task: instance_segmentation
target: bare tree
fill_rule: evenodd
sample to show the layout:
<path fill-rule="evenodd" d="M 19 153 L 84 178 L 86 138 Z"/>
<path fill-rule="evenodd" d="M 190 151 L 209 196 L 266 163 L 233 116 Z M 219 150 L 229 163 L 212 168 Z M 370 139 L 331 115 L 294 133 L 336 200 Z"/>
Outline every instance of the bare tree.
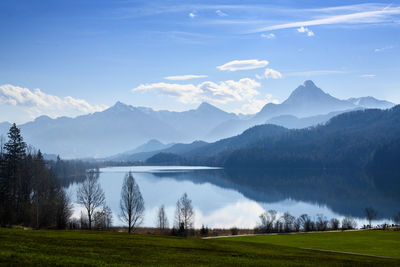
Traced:
<path fill-rule="evenodd" d="M 357 227 L 357 224 L 355 220 L 351 217 L 344 217 L 342 221 L 342 228 L 343 230 L 354 229 Z"/>
<path fill-rule="evenodd" d="M 326 217 L 322 214 L 317 214 L 316 227 L 318 231 L 325 231 L 327 229 L 328 225 L 328 221 Z"/>
<path fill-rule="evenodd" d="M 121 192 L 121 196 L 120 205 L 121 213 L 120 218 L 128 224 L 128 233 L 134 232 L 137 226 L 139 226 L 143 221 L 145 207 L 144 206 L 144 201 L 138 185 L 137 184 L 130 171 L 125 177 L 122 188 Z"/>
<path fill-rule="evenodd" d="M 277 211 L 273 210 L 270 210 L 265 212 L 259 216 L 261 222 L 260 223 L 256 230 L 260 231 L 261 232 L 271 232 L 273 229 L 274 224 L 276 219 L 277 219 Z"/>
<path fill-rule="evenodd" d="M 177 201 L 175 219 L 175 223 L 178 228 L 179 229 L 183 230 L 186 235 L 188 230 L 193 228 L 194 220 L 194 213 L 192 205 L 192 202 L 188 197 L 186 193 L 184 193 L 182 197 Z"/>
<path fill-rule="evenodd" d="M 164 205 L 163 205 L 159 208 L 157 216 L 157 226 L 161 232 L 164 232 L 168 227 L 168 223 L 167 214 L 166 216 Z"/>
<path fill-rule="evenodd" d="M 287 211 L 286 214 L 285 212 L 283 216 L 284 224 L 284 230 L 285 232 L 289 232 L 293 230 L 293 226 L 295 219 L 295 217 L 290 214 Z"/>
<path fill-rule="evenodd" d="M 96 209 L 104 205 L 105 203 L 105 196 L 103 191 L 98 181 L 98 173 L 93 170 L 91 170 L 87 173 L 87 177 L 78 189 L 77 194 L 77 202 L 85 207 L 87 212 L 88 224 L 89 230 L 92 227 L 93 215 Z"/>
<path fill-rule="evenodd" d="M 111 209 L 107 206 L 103 206 L 103 208 L 102 209 L 95 212 L 94 217 L 94 224 L 96 229 L 102 230 L 111 228 L 112 224 L 112 213 Z"/>
<path fill-rule="evenodd" d="M 372 220 L 376 219 L 377 215 L 377 211 L 370 207 L 366 208 L 364 212 L 365 212 L 365 215 L 369 223 L 369 227 L 371 228 L 372 226 L 371 221 L 372 223 Z"/>
<path fill-rule="evenodd" d="M 338 220 L 339 219 L 333 218 L 331 219 L 329 225 L 330 223 L 330 228 L 333 230 L 337 230 L 339 229 L 340 221 Z"/>

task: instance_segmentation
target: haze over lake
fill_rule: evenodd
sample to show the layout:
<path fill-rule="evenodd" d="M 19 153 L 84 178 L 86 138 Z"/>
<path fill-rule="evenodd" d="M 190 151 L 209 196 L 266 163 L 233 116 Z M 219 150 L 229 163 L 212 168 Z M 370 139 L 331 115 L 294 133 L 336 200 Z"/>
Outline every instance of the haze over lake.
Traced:
<path fill-rule="evenodd" d="M 324 214 L 328 219 L 335 217 L 340 219 L 345 216 L 351 216 L 356 218 L 359 226 L 367 223 L 363 218 L 365 208 L 370 206 L 378 211 L 378 219 L 376 223 L 388 222 L 395 213 L 400 205 L 400 198 L 395 192 L 393 181 L 386 177 L 387 183 L 381 182 L 378 187 L 376 181 L 379 177 L 369 176 L 363 173 L 333 172 L 312 170 L 294 171 L 266 171 L 260 172 L 244 170 L 227 170 L 215 168 L 199 167 L 183 167 L 136 166 L 132 167 L 112 167 L 100 169 L 99 181 L 105 193 L 107 205 L 113 210 L 114 225 L 121 225 L 119 218 L 119 204 L 122 182 L 125 175 L 128 171 L 132 171 L 144 198 L 146 210 L 143 226 L 155 227 L 156 212 L 161 205 L 165 205 L 170 227 L 173 223 L 176 201 L 186 192 L 192 201 L 195 211 L 195 227 L 199 228 L 202 224 L 214 228 L 229 228 L 233 227 L 252 228 L 258 223 L 258 216 L 265 210 L 274 209 L 281 213 L 288 212 L 297 217 L 305 213 L 315 218 L 318 214 Z M 76 202 L 76 191 L 78 184 L 71 184 L 68 189 L 72 201 Z M 74 217 L 79 217 L 80 211 L 79 205 L 74 204 Z"/>

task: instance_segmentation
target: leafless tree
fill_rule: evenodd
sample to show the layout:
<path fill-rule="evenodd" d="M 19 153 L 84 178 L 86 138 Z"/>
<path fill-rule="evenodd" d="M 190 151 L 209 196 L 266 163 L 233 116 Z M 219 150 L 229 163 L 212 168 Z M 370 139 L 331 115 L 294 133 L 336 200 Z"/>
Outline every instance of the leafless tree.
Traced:
<path fill-rule="evenodd" d="M 178 229 L 183 228 L 182 230 L 187 234 L 187 231 L 193 228 L 194 222 L 194 213 L 192 205 L 192 202 L 188 197 L 186 193 L 184 193 L 182 197 L 177 201 L 175 217 L 175 223 L 178 228 Z"/>
<path fill-rule="evenodd" d="M 340 223 L 338 219 L 334 218 L 331 219 L 329 225 L 330 223 L 330 228 L 333 230 L 338 230 L 339 228 Z"/>
<path fill-rule="evenodd" d="M 372 220 L 376 219 L 377 215 L 377 211 L 370 207 L 369 207 L 367 208 L 366 208 L 364 212 L 365 212 L 365 215 L 369 223 L 369 227 L 372 227 L 372 223 L 371 225 Z"/>
<path fill-rule="evenodd" d="M 134 231 L 143 221 L 145 207 L 144 206 L 144 201 L 138 185 L 135 180 L 130 171 L 125 177 L 122 188 L 121 193 L 121 197 L 120 204 L 121 214 L 120 216 L 121 220 L 128 224 L 128 233 L 134 232 Z"/>
<path fill-rule="evenodd" d="M 302 226 L 303 230 L 307 232 L 309 231 L 313 231 L 314 229 L 314 223 L 309 215 L 305 214 L 301 214 L 299 218 L 300 225 Z"/>
<path fill-rule="evenodd" d="M 105 196 L 103 191 L 98 181 L 98 173 L 93 170 L 91 170 L 87 173 L 87 177 L 78 189 L 77 194 L 77 202 L 85 207 L 87 213 L 88 221 L 88 226 L 90 230 L 92 226 L 93 217 L 95 210 L 105 204 Z"/>
<path fill-rule="evenodd" d="M 318 231 L 325 231 L 327 229 L 328 225 L 328 221 L 326 217 L 322 214 L 317 214 L 316 227 Z"/>
<path fill-rule="evenodd" d="M 285 232 L 289 232 L 292 231 L 294 222 L 295 221 L 295 217 L 290 214 L 287 211 L 286 214 L 285 212 L 283 216 L 284 224 L 284 230 Z"/>
<path fill-rule="evenodd" d="M 168 223 L 167 214 L 166 216 L 164 205 L 163 205 L 159 208 L 157 216 L 157 226 L 161 232 L 164 232 L 168 227 Z"/>
<path fill-rule="evenodd" d="M 357 223 L 356 222 L 353 218 L 349 217 L 344 217 L 342 221 L 342 228 L 343 230 L 354 229 L 357 227 Z"/>
<path fill-rule="evenodd" d="M 259 216 L 261 222 L 257 228 L 258 231 L 265 232 L 271 232 L 273 229 L 274 224 L 276 219 L 277 219 L 277 211 L 273 210 L 270 210 L 265 212 Z"/>
<path fill-rule="evenodd" d="M 111 209 L 107 206 L 103 206 L 103 208 L 102 209 L 95 212 L 94 217 L 94 224 L 96 229 L 102 230 L 111 228 L 112 224 L 112 213 Z"/>

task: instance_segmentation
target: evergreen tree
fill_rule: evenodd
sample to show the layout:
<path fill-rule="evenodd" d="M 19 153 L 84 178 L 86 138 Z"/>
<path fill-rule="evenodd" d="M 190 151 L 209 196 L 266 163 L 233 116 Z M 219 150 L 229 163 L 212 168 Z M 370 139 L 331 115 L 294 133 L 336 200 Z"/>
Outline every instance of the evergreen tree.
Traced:
<path fill-rule="evenodd" d="M 8 135 L 9 140 L 4 146 L 4 152 L 2 166 L 2 171 L 0 183 L 1 196 L 1 206 L 0 210 L 1 214 L 1 220 L 2 224 L 12 222 L 16 219 L 16 215 L 20 214 L 22 209 L 21 205 L 22 199 L 21 185 L 23 181 L 22 174 L 23 165 L 26 155 L 26 145 L 18 128 L 17 127 L 15 122 L 10 129 Z"/>

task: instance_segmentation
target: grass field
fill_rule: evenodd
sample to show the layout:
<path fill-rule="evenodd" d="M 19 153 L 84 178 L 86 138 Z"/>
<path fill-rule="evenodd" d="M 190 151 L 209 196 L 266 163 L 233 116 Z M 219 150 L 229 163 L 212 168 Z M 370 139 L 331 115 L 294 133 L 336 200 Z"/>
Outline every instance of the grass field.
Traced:
<path fill-rule="evenodd" d="M 232 241 L 241 242 L 249 242 L 263 244 L 279 245 L 300 248 L 309 248 L 357 253 L 400 258 L 400 231 L 390 231 L 373 230 L 369 231 L 356 231 L 338 232 L 316 233 L 295 234 L 283 235 L 264 235 L 237 237 L 231 238 Z"/>
<path fill-rule="evenodd" d="M 147 235 L 129 235 L 125 233 L 86 231 L 17 230 L 0 228 L 0 264 L 8 266 L 13 265 L 80 265 L 113 266 L 134 265 L 208 265 L 219 266 L 225 265 L 300 266 L 393 266 L 400 266 L 400 260 L 306 250 L 295 247 L 297 242 L 292 235 L 279 236 L 280 240 L 273 236 L 234 237 L 236 238 L 216 239 L 182 238 Z M 323 243 L 323 235 L 327 237 L 329 241 L 340 245 L 342 241 L 356 237 L 358 241 L 352 244 L 369 243 L 373 246 L 388 246 L 395 245 L 399 248 L 399 232 L 378 233 L 367 231 L 361 239 L 356 234 L 340 233 L 332 233 L 332 235 L 316 234 L 322 237 L 317 241 Z M 299 247 L 310 247 L 312 242 L 308 235 L 298 235 L 298 238 L 305 238 L 305 243 L 301 243 Z M 386 255 L 396 256 L 395 248 L 391 248 L 392 252 Z M 338 236 L 338 240 L 332 241 L 335 234 Z M 330 248 L 338 250 L 333 244 Z M 367 237 L 371 232 L 371 240 Z M 286 245 L 284 238 L 289 240 Z"/>

